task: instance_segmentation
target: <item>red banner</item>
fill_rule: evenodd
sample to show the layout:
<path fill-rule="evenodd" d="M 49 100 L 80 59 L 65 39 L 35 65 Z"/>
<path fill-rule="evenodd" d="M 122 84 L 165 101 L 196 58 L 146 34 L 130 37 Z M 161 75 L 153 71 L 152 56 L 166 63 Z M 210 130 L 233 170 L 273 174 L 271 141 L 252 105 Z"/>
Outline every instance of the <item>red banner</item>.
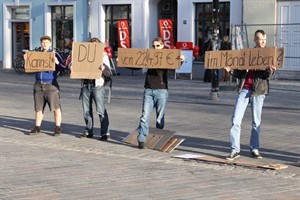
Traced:
<path fill-rule="evenodd" d="M 193 42 L 178 42 L 177 41 L 176 46 L 177 49 L 188 50 L 193 50 Z"/>
<path fill-rule="evenodd" d="M 117 22 L 118 26 L 118 47 L 123 48 L 130 48 L 130 39 L 129 30 L 128 21 L 126 20 L 120 20 Z"/>
<path fill-rule="evenodd" d="M 164 40 L 164 44 L 165 48 L 166 48 L 170 49 L 174 47 L 173 29 L 173 23 L 171 19 L 160 19 L 159 21 L 160 37 Z"/>

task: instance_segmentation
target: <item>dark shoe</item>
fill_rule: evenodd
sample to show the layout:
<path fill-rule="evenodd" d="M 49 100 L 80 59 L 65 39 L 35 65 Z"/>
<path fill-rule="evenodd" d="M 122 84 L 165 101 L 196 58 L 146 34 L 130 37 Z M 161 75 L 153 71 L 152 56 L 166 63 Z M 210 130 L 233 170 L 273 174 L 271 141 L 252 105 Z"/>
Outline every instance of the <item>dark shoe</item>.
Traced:
<path fill-rule="evenodd" d="M 145 149 L 145 145 L 146 147 L 145 142 L 138 142 L 138 148 L 141 149 Z"/>
<path fill-rule="evenodd" d="M 59 136 L 61 133 L 61 127 L 60 126 L 56 126 L 55 129 L 53 136 Z"/>
<path fill-rule="evenodd" d="M 252 157 L 258 159 L 262 159 L 262 157 L 257 149 L 255 149 L 251 151 L 251 153 Z"/>
<path fill-rule="evenodd" d="M 99 140 L 103 141 L 107 141 L 110 137 L 110 135 L 108 134 L 104 135 L 101 135 L 99 139 Z"/>
<path fill-rule="evenodd" d="M 79 136 L 81 137 L 79 138 L 93 138 L 93 133 L 87 133 L 89 132 L 85 130 L 83 134 Z"/>
<path fill-rule="evenodd" d="M 226 158 L 227 160 L 232 161 L 238 158 L 239 156 L 240 158 L 240 154 L 237 152 L 231 152 Z"/>
<path fill-rule="evenodd" d="M 31 131 L 29 134 L 30 135 L 36 135 L 40 133 L 40 127 L 38 126 L 34 126 L 36 127 L 32 130 Z"/>

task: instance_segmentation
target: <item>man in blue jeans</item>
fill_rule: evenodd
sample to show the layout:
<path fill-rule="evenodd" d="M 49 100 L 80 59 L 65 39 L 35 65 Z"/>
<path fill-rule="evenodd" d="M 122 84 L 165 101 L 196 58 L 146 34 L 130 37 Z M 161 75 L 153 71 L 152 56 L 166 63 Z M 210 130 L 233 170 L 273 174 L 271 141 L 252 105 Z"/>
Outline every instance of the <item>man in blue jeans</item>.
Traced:
<path fill-rule="evenodd" d="M 160 129 L 164 129 L 164 118 L 166 106 L 168 98 L 168 80 L 167 75 L 168 69 L 148 69 L 146 76 L 145 83 L 144 87 L 145 87 L 143 99 L 143 103 L 142 114 L 139 125 L 138 130 L 139 134 L 137 138 L 138 142 L 138 148 L 144 149 L 146 145 L 146 138 L 149 132 L 149 126 L 150 116 L 154 107 L 156 110 L 156 128 Z M 163 38 L 158 37 L 153 40 L 153 48 L 158 49 L 163 49 L 164 45 Z M 180 59 L 183 61 L 185 56 L 181 55 Z"/>
<path fill-rule="evenodd" d="M 95 102 L 97 115 L 99 115 L 101 127 L 100 136 L 100 140 L 104 141 L 108 140 L 109 136 L 109 129 L 108 131 L 109 124 L 109 120 L 106 108 L 105 107 L 105 90 L 104 86 L 105 82 L 105 77 L 110 77 L 110 65 L 109 58 L 105 52 L 103 56 L 103 64 L 100 68 L 102 75 L 97 79 L 86 79 L 82 80 L 82 87 L 81 94 L 83 111 L 83 115 L 86 126 L 84 131 L 80 137 L 92 138 L 94 133 L 93 132 L 94 123 L 93 110 L 93 101 Z M 97 38 L 92 38 L 89 42 L 96 43 L 100 43 L 100 40 Z"/>
<path fill-rule="evenodd" d="M 231 152 L 226 159 L 232 161 L 240 156 L 240 143 L 241 125 L 244 114 L 247 107 L 249 103 L 251 104 L 252 120 L 252 126 L 250 140 L 250 153 L 253 158 L 261 159 L 262 157 L 259 152 L 259 148 L 260 144 L 259 141 L 262 109 L 265 97 L 269 92 L 269 79 L 276 67 L 272 66 L 268 66 L 265 70 L 236 70 L 230 71 L 231 68 L 226 67 L 225 70 L 229 71 L 231 75 L 239 79 L 239 94 L 237 97 L 233 113 L 232 120 L 232 126 L 230 130 L 230 138 Z M 256 45 L 255 48 L 262 48 L 266 47 L 266 33 L 262 30 L 257 30 L 254 35 L 254 40 Z"/>

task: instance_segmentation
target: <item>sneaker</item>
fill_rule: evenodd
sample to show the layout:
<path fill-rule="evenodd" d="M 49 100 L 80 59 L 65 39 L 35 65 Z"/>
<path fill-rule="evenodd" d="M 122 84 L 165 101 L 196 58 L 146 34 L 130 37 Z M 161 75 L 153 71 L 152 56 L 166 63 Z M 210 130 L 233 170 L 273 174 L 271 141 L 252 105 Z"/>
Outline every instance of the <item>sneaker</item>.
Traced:
<path fill-rule="evenodd" d="M 240 155 L 238 152 L 231 152 L 226 158 L 227 160 L 232 161 L 241 156 Z"/>
<path fill-rule="evenodd" d="M 110 135 L 108 134 L 104 134 L 106 135 L 101 135 L 99 139 L 99 140 L 103 141 L 107 141 L 110 137 Z"/>
<path fill-rule="evenodd" d="M 257 149 L 253 149 L 251 152 L 252 157 L 258 159 L 262 159 L 262 157 Z"/>
<path fill-rule="evenodd" d="M 40 126 L 35 126 L 35 128 L 34 129 L 30 131 L 29 135 L 35 135 L 40 133 Z"/>
<path fill-rule="evenodd" d="M 145 149 L 145 145 L 146 147 L 145 142 L 138 142 L 138 148 L 141 149 Z"/>
<path fill-rule="evenodd" d="M 93 138 L 93 133 L 88 133 L 88 132 L 86 129 L 80 136 L 80 138 Z"/>
<path fill-rule="evenodd" d="M 59 136 L 61 133 L 61 127 L 60 126 L 56 126 L 55 129 L 53 136 Z"/>

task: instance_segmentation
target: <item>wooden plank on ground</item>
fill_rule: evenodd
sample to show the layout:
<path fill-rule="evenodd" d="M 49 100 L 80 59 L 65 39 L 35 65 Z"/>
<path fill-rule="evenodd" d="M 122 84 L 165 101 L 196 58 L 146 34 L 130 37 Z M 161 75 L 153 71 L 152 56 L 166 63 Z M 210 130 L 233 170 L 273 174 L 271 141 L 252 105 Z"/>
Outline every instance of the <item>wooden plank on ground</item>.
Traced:
<path fill-rule="evenodd" d="M 182 143 L 184 139 L 177 139 L 173 137 L 175 133 L 175 131 L 174 131 L 159 129 L 154 128 L 150 127 L 149 129 L 149 133 L 146 140 L 146 146 L 147 148 L 161 151 L 166 152 L 170 152 L 174 149 L 181 143 Z M 138 130 L 134 130 L 122 141 L 133 145 L 138 145 L 137 138 L 138 134 Z"/>
<path fill-rule="evenodd" d="M 166 149 L 165 152 L 170 153 L 172 152 L 170 151 L 172 151 L 178 147 L 185 139 L 181 138 L 172 137 L 176 139 L 175 142 Z"/>
<path fill-rule="evenodd" d="M 127 137 L 123 139 L 123 142 L 128 143 L 134 145 L 138 145 L 137 139 L 138 133 L 138 132 L 136 129 L 133 131 L 128 135 L 127 136 Z"/>
<path fill-rule="evenodd" d="M 196 156 L 194 157 L 190 156 L 190 158 L 186 157 L 189 159 L 199 160 L 199 161 L 211 163 L 225 164 L 230 165 L 234 165 L 247 167 L 251 167 L 267 169 L 278 170 L 288 168 L 288 166 L 283 164 L 261 163 L 263 162 L 252 162 L 240 160 L 239 159 L 232 161 L 227 160 L 223 158 L 216 157 L 212 156 L 200 155 L 198 157 Z M 173 157 L 180 158 L 185 158 L 183 154 L 182 156 L 175 156 Z"/>
<path fill-rule="evenodd" d="M 166 130 L 153 128 L 150 128 L 149 130 L 149 134 L 153 134 L 163 136 L 155 146 L 154 149 L 158 150 L 162 150 L 160 149 L 174 136 L 175 132 L 175 131 Z"/>
<path fill-rule="evenodd" d="M 173 137 L 161 150 L 161 151 L 169 153 L 179 146 L 185 139 L 181 138 Z"/>

